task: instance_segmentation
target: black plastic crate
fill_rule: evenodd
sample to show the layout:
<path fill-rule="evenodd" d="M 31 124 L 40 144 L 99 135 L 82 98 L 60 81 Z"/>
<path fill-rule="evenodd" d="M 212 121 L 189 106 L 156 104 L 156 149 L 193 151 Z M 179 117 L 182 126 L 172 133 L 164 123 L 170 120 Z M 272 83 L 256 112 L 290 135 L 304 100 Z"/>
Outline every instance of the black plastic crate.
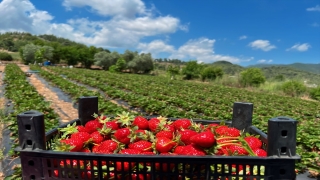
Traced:
<path fill-rule="evenodd" d="M 19 114 L 17 117 L 19 132 L 19 147 L 15 150 L 20 152 L 23 180 L 43 180 L 98 179 L 126 179 L 179 180 L 183 180 L 187 179 L 196 180 L 240 179 L 244 180 L 249 179 L 257 179 L 290 180 L 295 179 L 295 162 L 301 158 L 296 153 L 296 135 L 297 121 L 286 117 L 276 117 L 268 121 L 268 136 L 253 125 L 252 124 L 253 103 L 247 103 L 235 102 L 233 108 L 233 117 L 231 121 L 226 121 L 226 124 L 253 134 L 259 135 L 267 151 L 268 157 L 236 156 L 182 156 L 160 155 L 139 155 L 103 154 L 72 152 L 59 152 L 51 150 L 51 145 L 58 132 L 58 127 L 46 133 L 44 129 L 44 116 L 40 112 L 34 111 L 29 111 Z M 92 119 L 92 115 L 98 112 L 98 97 L 81 97 L 79 100 L 79 117 L 80 118 L 59 127 L 64 127 L 75 122 L 78 124 L 83 124 Z M 193 120 L 196 122 L 200 122 L 204 124 L 213 123 L 220 123 L 220 121 L 204 120 Z M 239 173 L 239 168 L 243 168 L 244 172 L 250 173 L 250 176 L 245 173 Z M 60 163 L 68 164 L 66 163 L 71 162 L 69 166 L 60 167 Z M 236 173 L 231 172 L 234 168 Z"/>

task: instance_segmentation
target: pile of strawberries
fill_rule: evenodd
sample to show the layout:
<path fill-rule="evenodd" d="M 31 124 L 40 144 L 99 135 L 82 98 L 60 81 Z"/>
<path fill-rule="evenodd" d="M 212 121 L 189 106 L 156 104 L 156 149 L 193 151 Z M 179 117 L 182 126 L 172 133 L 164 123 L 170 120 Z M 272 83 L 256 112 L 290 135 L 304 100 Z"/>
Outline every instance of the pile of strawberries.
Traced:
<path fill-rule="evenodd" d="M 124 112 L 112 118 L 102 115 L 94 115 L 94 119 L 90 120 L 84 125 L 68 125 L 67 127 L 59 129 L 61 136 L 55 144 L 55 150 L 60 151 L 79 152 L 83 152 L 105 154 L 122 154 L 145 155 L 176 155 L 201 156 L 210 155 L 233 156 L 258 156 L 263 157 L 267 156 L 266 151 L 262 149 L 262 142 L 258 137 L 244 133 L 238 129 L 221 124 L 204 124 L 198 123 L 186 118 L 183 118 L 172 121 L 164 117 L 159 117 L 148 119 L 141 116 L 132 116 Z M 129 166 L 119 162 L 112 165 L 117 171 L 129 171 Z M 70 165 L 71 161 L 61 161 L 59 166 Z M 132 179 L 147 179 L 140 177 L 129 177 Z M 58 170 L 53 175 L 59 176 Z M 90 173 L 86 174 L 91 177 Z"/>

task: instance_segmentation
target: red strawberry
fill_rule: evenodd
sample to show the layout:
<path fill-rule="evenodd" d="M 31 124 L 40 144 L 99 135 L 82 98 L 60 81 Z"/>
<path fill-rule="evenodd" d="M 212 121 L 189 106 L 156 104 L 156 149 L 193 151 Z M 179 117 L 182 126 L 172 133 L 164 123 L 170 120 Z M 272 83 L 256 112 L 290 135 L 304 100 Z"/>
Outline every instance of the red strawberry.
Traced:
<path fill-rule="evenodd" d="M 257 156 L 262 157 L 266 157 L 267 156 L 267 152 L 265 150 L 261 149 L 254 149 L 253 151 Z"/>
<path fill-rule="evenodd" d="M 184 150 L 185 146 L 176 146 L 173 152 L 177 154 L 181 154 Z"/>
<path fill-rule="evenodd" d="M 107 129 L 108 128 L 112 128 L 110 129 L 115 130 L 119 129 L 119 123 L 118 125 L 117 121 L 109 121 L 105 123 Z"/>
<path fill-rule="evenodd" d="M 240 145 L 230 145 L 227 149 L 229 150 L 232 155 L 248 155 L 249 153 Z"/>
<path fill-rule="evenodd" d="M 149 130 L 152 132 L 156 132 L 158 128 L 160 121 L 159 119 L 155 118 L 151 118 L 148 122 Z"/>
<path fill-rule="evenodd" d="M 213 146 L 215 142 L 215 138 L 213 133 L 209 131 L 204 131 L 206 132 L 202 132 L 191 137 L 191 142 L 201 147 L 205 148 L 209 148 Z"/>
<path fill-rule="evenodd" d="M 173 139 L 174 135 L 173 137 L 173 132 L 169 131 L 163 131 L 165 130 L 158 132 L 156 135 L 157 139 L 159 137 L 166 137 L 170 139 Z"/>
<path fill-rule="evenodd" d="M 189 119 L 179 119 L 173 122 L 173 123 L 175 127 L 175 129 L 179 130 L 182 129 L 187 129 L 192 125 L 192 121 Z"/>
<path fill-rule="evenodd" d="M 119 145 L 119 143 L 113 140 L 106 140 L 102 142 L 101 142 L 98 147 L 97 151 L 99 152 L 97 153 L 105 153 L 109 154 L 110 153 L 114 153 L 118 151 L 121 147 L 121 145 Z"/>
<path fill-rule="evenodd" d="M 151 179 L 151 175 L 149 174 L 138 174 L 134 173 L 126 177 L 126 180 L 150 180 Z"/>
<path fill-rule="evenodd" d="M 215 131 L 218 136 L 225 136 L 236 137 L 240 136 L 240 130 L 236 129 L 236 128 L 224 126 L 221 126 L 217 128 L 216 127 Z"/>
<path fill-rule="evenodd" d="M 92 139 L 92 142 L 96 144 L 100 144 L 104 139 L 104 138 L 100 133 L 99 131 L 96 131 L 90 134 L 90 135 Z"/>
<path fill-rule="evenodd" d="M 83 149 L 84 143 L 81 139 L 77 138 L 71 138 L 69 139 L 62 140 L 60 141 L 62 145 L 59 147 L 57 147 L 58 150 L 63 151 L 78 152 Z"/>
<path fill-rule="evenodd" d="M 259 149 L 262 147 L 262 143 L 260 139 L 256 137 L 252 136 L 248 136 L 243 139 L 248 143 L 248 144 L 252 150 Z"/>
<path fill-rule="evenodd" d="M 81 125 L 77 125 L 79 126 L 76 126 L 77 130 L 80 132 L 87 132 L 85 127 Z"/>
<path fill-rule="evenodd" d="M 114 138 L 120 142 L 124 144 L 128 144 L 130 143 L 130 139 L 131 131 L 129 128 L 123 128 L 116 130 L 116 132 L 114 134 Z"/>
<path fill-rule="evenodd" d="M 142 140 L 135 142 L 128 145 L 129 149 L 138 149 L 138 150 L 143 152 L 152 151 L 152 143 L 148 141 Z"/>
<path fill-rule="evenodd" d="M 147 119 L 141 116 L 136 116 L 132 124 L 136 126 L 138 126 L 139 129 L 144 130 L 148 130 L 149 128 L 149 124 Z"/>
<path fill-rule="evenodd" d="M 97 120 L 92 120 L 88 121 L 85 125 L 86 131 L 91 134 L 92 133 L 95 131 L 97 131 L 97 130 L 102 128 L 102 124 Z"/>
<path fill-rule="evenodd" d="M 206 155 L 206 152 L 201 148 L 200 148 L 193 144 L 191 144 L 186 146 L 185 146 L 182 152 L 181 151 L 181 155 L 187 155 L 198 156 L 202 156 Z"/>
<path fill-rule="evenodd" d="M 167 122 L 167 124 L 165 124 L 162 130 L 174 132 L 176 131 L 174 124 L 171 122 Z"/>
<path fill-rule="evenodd" d="M 84 142 L 88 142 L 89 141 L 91 137 L 89 133 L 85 132 L 78 132 L 71 134 L 71 138 L 75 139 L 79 139 L 83 141 Z"/>
<path fill-rule="evenodd" d="M 132 154 L 130 155 L 135 154 L 140 154 L 141 152 L 141 150 L 139 149 L 123 149 L 118 153 L 121 154 Z"/>
<path fill-rule="evenodd" d="M 191 137 L 197 134 L 198 134 L 198 133 L 192 130 L 187 129 L 183 129 L 177 132 L 178 138 L 180 137 L 180 141 L 185 145 L 188 145 L 192 143 L 191 141 Z"/>
<path fill-rule="evenodd" d="M 177 144 L 176 142 L 171 140 L 171 139 L 164 137 L 161 137 L 157 138 L 155 143 L 155 147 L 158 152 L 163 153 L 170 152 Z"/>

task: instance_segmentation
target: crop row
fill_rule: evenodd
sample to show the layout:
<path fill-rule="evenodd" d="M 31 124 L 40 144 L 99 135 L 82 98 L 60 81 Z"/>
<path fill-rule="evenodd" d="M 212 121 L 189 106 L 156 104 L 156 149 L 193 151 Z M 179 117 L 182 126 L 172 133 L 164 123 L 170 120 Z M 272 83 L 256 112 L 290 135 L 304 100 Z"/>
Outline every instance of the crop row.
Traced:
<path fill-rule="evenodd" d="M 11 132 L 13 142 L 12 147 L 11 154 L 15 154 L 12 152 L 17 145 L 18 139 L 18 134 L 17 121 L 16 116 L 21 113 L 31 110 L 35 110 L 44 113 L 46 131 L 58 126 L 59 122 L 58 116 L 50 106 L 49 102 L 45 101 L 43 96 L 39 95 L 35 88 L 31 85 L 29 83 L 26 78 L 25 73 L 15 64 L 8 64 L 5 69 L 5 76 L 4 81 L 5 85 L 5 94 L 6 98 L 11 100 L 13 103 L 13 111 L 6 116 L 5 121 L 8 125 L 7 127 Z"/>
<path fill-rule="evenodd" d="M 118 114 L 124 111 L 128 111 L 126 109 L 111 102 L 105 99 L 107 97 L 101 94 L 97 91 L 91 90 L 89 90 L 85 87 L 77 85 L 74 83 L 67 80 L 60 76 L 57 76 L 40 68 L 36 66 L 32 66 L 31 69 L 35 70 L 39 70 L 39 75 L 50 82 L 54 85 L 61 89 L 61 90 L 67 94 L 72 97 L 72 98 L 75 102 L 82 96 L 96 96 L 98 97 L 99 105 L 99 113 L 102 114 Z"/>
<path fill-rule="evenodd" d="M 104 71 L 95 71 L 83 69 L 67 69 L 56 67 L 49 68 L 56 73 L 65 75 L 69 78 L 98 88 L 104 90 L 111 89 L 118 94 L 122 94 L 129 95 L 128 91 L 136 97 L 142 98 L 149 97 L 146 99 L 141 99 L 141 101 L 147 101 L 150 105 L 158 108 L 161 115 L 168 115 L 161 112 L 161 108 L 165 108 L 167 106 L 179 112 L 179 116 L 202 118 L 221 119 L 230 119 L 232 114 L 232 103 L 239 101 L 251 102 L 255 105 L 254 109 L 253 122 L 257 127 L 266 132 L 268 119 L 278 116 L 287 116 L 295 119 L 299 121 L 297 136 L 297 150 L 299 154 L 303 156 L 302 162 L 298 164 L 300 169 L 307 168 L 320 172 L 320 157 L 319 153 L 320 149 L 320 133 L 318 130 L 320 127 L 320 104 L 317 102 L 307 101 L 296 98 L 291 98 L 268 94 L 260 93 L 255 93 L 248 91 L 208 84 L 180 81 L 171 81 L 165 78 L 151 76 L 147 76 L 127 74 L 117 74 Z M 126 96 L 118 96 L 122 99 Z M 160 107 L 158 102 L 163 103 Z M 108 94 L 112 91 L 107 91 Z"/>

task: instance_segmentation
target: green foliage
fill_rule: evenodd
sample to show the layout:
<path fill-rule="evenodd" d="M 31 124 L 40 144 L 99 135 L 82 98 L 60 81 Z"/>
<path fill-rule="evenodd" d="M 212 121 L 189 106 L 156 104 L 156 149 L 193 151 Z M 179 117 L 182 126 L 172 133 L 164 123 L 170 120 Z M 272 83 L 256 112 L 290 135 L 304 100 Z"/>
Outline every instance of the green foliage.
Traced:
<path fill-rule="evenodd" d="M 120 55 L 116 52 L 109 53 L 105 51 L 103 51 L 96 53 L 94 56 L 95 65 L 99 66 L 105 70 L 108 70 L 110 66 L 115 65 L 117 61 L 120 57 Z"/>
<path fill-rule="evenodd" d="M 310 92 L 310 96 L 312 99 L 319 100 L 320 102 L 320 85 L 319 87 L 311 89 Z"/>
<path fill-rule="evenodd" d="M 201 68 L 202 70 L 202 66 L 200 63 L 199 65 L 197 61 L 191 61 L 187 62 L 185 67 L 182 70 L 182 75 L 184 75 L 184 79 L 189 80 L 197 78 L 200 76 Z"/>
<path fill-rule="evenodd" d="M 0 52 L 0 60 L 8 61 L 12 61 L 13 60 L 12 56 L 8 53 L 6 52 Z"/>
<path fill-rule="evenodd" d="M 152 57 L 150 53 L 144 54 L 146 53 L 142 53 L 142 54 L 135 56 L 132 61 L 128 62 L 128 68 L 132 71 L 130 72 L 137 73 L 148 73 L 154 69 L 154 67 Z"/>
<path fill-rule="evenodd" d="M 277 75 L 273 78 L 277 81 L 284 81 L 285 79 L 284 75 L 280 74 L 278 75 Z"/>
<path fill-rule="evenodd" d="M 264 75 L 260 68 L 248 68 L 240 73 L 240 83 L 245 87 L 252 86 L 257 87 L 264 83 L 266 80 Z"/>
<path fill-rule="evenodd" d="M 217 78 L 221 78 L 223 75 L 223 71 L 221 67 L 209 66 L 207 67 L 206 67 L 200 72 L 202 81 L 205 81 L 206 79 L 211 80 L 215 80 Z"/>
<path fill-rule="evenodd" d="M 167 68 L 167 72 L 169 75 L 171 79 L 175 79 L 175 76 L 179 74 L 180 74 L 180 67 L 179 66 L 175 66 L 169 65 Z"/>
<path fill-rule="evenodd" d="M 287 95 L 289 95 L 293 97 L 295 97 L 299 96 L 304 93 L 307 91 L 305 90 L 307 90 L 305 85 L 301 82 L 294 80 L 289 80 L 291 81 L 284 82 L 281 87 L 282 91 Z"/>
<path fill-rule="evenodd" d="M 35 59 L 36 61 L 35 56 L 35 54 L 40 48 L 41 47 L 33 44 L 28 44 L 24 46 L 22 52 L 23 52 L 23 56 L 22 60 L 23 59 L 25 64 L 34 63 Z"/>

